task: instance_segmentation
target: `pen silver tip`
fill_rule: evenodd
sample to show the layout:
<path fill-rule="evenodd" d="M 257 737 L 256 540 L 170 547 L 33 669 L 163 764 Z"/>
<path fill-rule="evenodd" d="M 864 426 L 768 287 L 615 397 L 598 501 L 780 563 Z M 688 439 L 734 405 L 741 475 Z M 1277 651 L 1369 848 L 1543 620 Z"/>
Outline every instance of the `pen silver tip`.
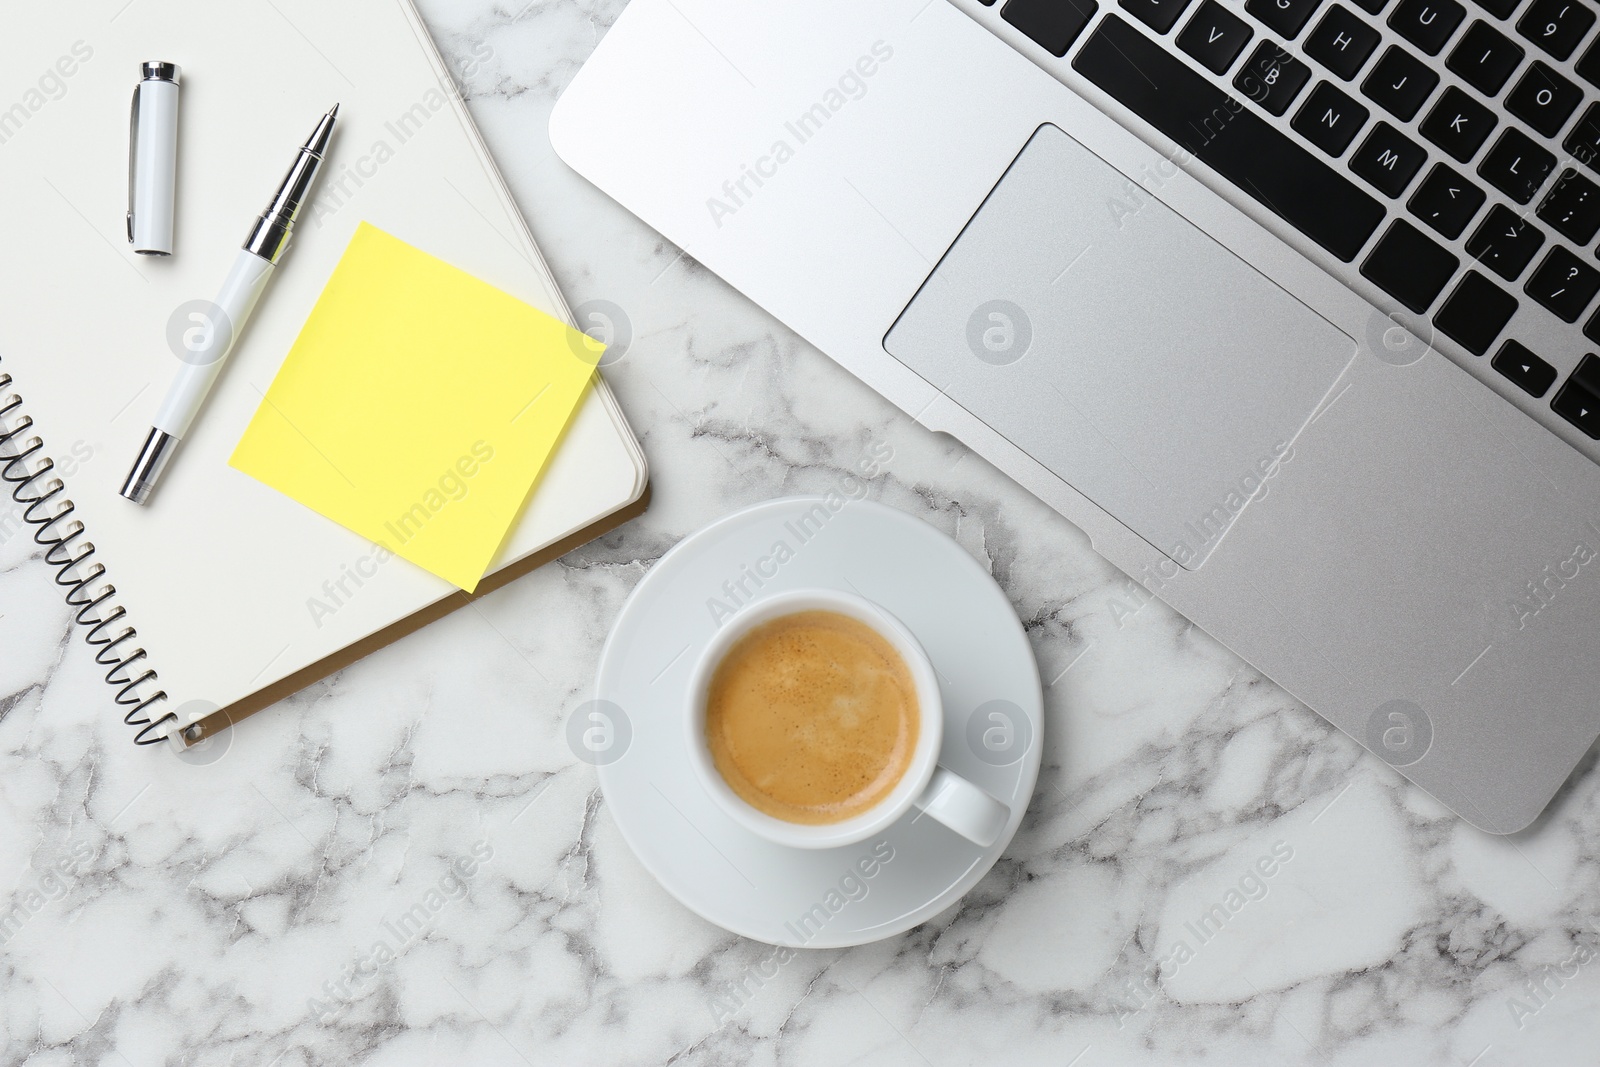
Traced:
<path fill-rule="evenodd" d="M 304 150 L 315 155 L 320 159 L 325 153 L 331 139 L 339 107 L 337 103 L 319 122 L 305 143 Z"/>

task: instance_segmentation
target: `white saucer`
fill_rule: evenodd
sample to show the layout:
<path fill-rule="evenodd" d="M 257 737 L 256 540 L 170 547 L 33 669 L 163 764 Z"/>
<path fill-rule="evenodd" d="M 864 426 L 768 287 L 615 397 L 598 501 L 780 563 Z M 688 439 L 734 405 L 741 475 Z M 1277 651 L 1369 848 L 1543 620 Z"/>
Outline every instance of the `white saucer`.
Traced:
<path fill-rule="evenodd" d="M 602 652 L 594 704 L 614 720 L 616 746 L 597 768 L 605 799 L 624 837 L 647 869 L 685 906 L 718 926 L 761 942 L 794 947 L 844 947 L 875 941 L 907 930 L 952 905 L 992 867 L 1012 838 L 1028 806 L 1041 761 L 1042 693 L 1032 649 L 1008 600 L 984 569 L 953 541 L 921 521 L 883 505 L 836 496 L 776 499 L 735 513 L 682 540 L 655 565 L 627 600 Z M 985 851 L 915 810 L 877 838 L 835 850 L 800 850 L 781 847 L 749 833 L 716 807 L 690 769 L 681 725 L 690 674 L 700 650 L 717 627 L 712 610 L 719 601 L 725 611 L 783 590 L 818 586 L 856 592 L 888 609 L 916 634 L 939 673 L 947 723 L 940 762 L 1011 806 L 1011 817 L 999 840 Z"/>

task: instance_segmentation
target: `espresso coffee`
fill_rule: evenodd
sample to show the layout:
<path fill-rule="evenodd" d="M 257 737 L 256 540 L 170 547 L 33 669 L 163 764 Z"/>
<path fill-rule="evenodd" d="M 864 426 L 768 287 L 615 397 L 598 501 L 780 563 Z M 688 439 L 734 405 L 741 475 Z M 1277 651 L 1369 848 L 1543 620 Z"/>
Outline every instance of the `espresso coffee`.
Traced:
<path fill-rule="evenodd" d="M 894 646 L 869 625 L 839 613 L 814 609 L 781 617 L 758 626 L 735 643 L 713 673 L 708 689 L 705 724 L 708 745 L 715 767 L 734 793 L 756 809 L 787 822 L 812 825 L 841 822 L 868 811 L 888 797 L 913 761 L 919 730 L 918 700 L 912 673 Z"/>

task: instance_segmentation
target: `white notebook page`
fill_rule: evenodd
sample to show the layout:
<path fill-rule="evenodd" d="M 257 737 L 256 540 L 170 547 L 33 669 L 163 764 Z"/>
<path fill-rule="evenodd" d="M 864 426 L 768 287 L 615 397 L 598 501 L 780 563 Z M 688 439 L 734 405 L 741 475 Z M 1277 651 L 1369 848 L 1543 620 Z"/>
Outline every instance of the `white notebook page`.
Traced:
<path fill-rule="evenodd" d="M 227 460 L 359 222 L 369 222 L 552 314 L 571 317 L 407 0 L 135 0 L 12 6 L 0 19 L 0 204 L 4 249 L 0 251 L 0 371 L 10 372 L 48 452 L 65 468 L 67 490 L 170 701 L 185 723 L 250 694 L 454 592 L 453 586 L 396 557 L 380 564 L 372 544 L 227 466 Z M 304 212 L 289 252 L 149 508 L 138 508 L 117 493 L 178 363 L 166 341 L 169 317 L 186 300 L 211 297 L 304 137 L 334 102 L 341 103 L 339 130 L 318 185 L 315 209 Z M 602 382 L 584 403 L 493 571 L 638 500 L 647 479 L 643 454 Z M 166 260 L 135 256 L 126 241 L 128 107 L 142 61 L 159 59 L 182 66 L 176 256 Z"/>

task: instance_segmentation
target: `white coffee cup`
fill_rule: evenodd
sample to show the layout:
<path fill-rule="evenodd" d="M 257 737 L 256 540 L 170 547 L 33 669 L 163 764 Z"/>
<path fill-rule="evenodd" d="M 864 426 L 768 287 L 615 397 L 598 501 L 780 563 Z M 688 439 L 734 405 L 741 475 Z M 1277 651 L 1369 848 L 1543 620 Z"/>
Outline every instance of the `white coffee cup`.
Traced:
<path fill-rule="evenodd" d="M 691 677 L 686 721 L 688 754 L 695 772 L 716 804 L 744 828 L 779 845 L 817 850 L 856 843 L 885 831 L 914 806 L 982 848 L 994 844 L 1009 820 L 1010 808 L 983 790 L 938 764 L 944 730 L 943 706 L 937 679 L 927 654 L 912 633 L 888 611 L 864 598 L 833 590 L 819 588 L 782 593 L 751 604 L 726 621 L 702 652 Z M 758 625 L 795 613 L 816 610 L 835 612 L 865 624 L 888 641 L 908 666 L 916 688 L 919 720 L 917 747 L 901 780 L 880 803 L 864 813 L 836 823 L 817 825 L 792 823 L 762 812 L 739 797 L 716 770 L 707 739 L 705 724 L 707 697 L 713 673 L 736 643 Z"/>

